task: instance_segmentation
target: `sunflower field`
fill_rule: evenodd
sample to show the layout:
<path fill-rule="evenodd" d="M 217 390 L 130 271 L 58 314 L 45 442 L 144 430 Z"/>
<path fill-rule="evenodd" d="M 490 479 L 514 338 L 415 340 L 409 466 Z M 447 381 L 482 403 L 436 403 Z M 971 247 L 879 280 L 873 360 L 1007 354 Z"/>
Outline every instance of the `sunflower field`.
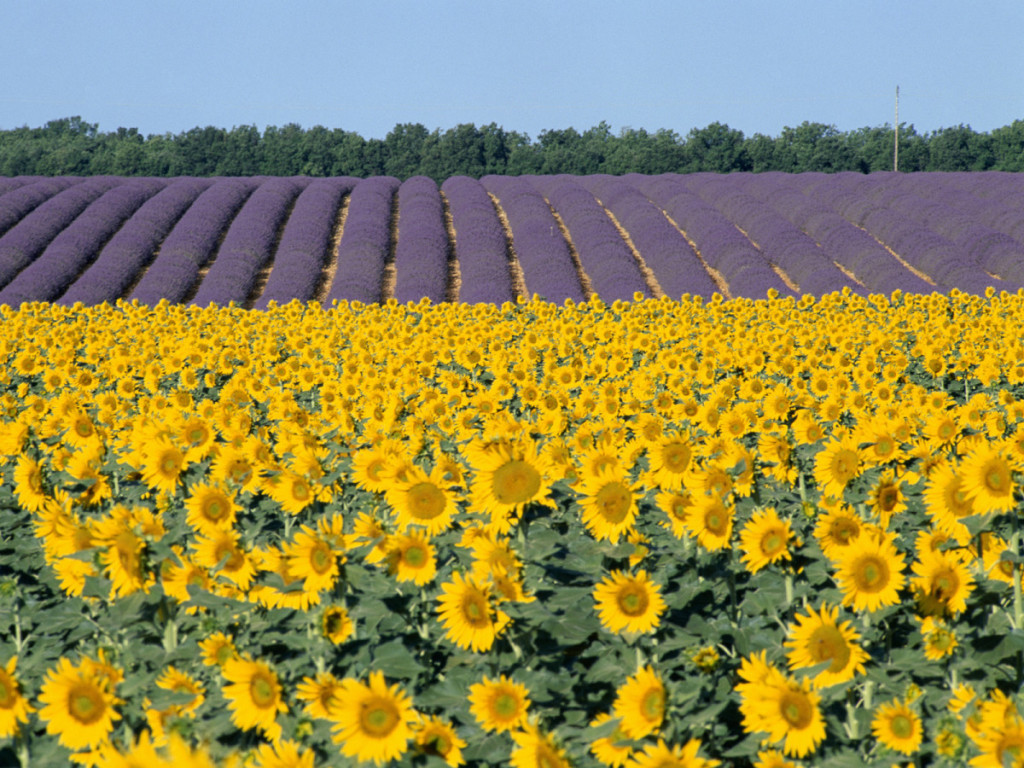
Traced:
<path fill-rule="evenodd" d="M 831 294 L 723 300 L 723 296 L 552 303 L 537 297 L 497 303 L 270 303 L 265 310 L 129 301 L 86 307 L 36 302 L 0 312 L 0 765 L 303 768 L 357 765 L 562 767 L 1024 766 L 1024 607 L 1020 522 L 1024 468 L 1024 292 Z"/>

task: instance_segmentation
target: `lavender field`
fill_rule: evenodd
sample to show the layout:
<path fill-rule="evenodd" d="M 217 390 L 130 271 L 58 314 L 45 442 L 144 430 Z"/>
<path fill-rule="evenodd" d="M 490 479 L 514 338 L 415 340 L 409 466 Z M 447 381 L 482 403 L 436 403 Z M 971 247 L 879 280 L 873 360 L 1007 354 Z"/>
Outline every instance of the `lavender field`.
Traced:
<path fill-rule="evenodd" d="M 1016 290 L 1024 285 L 1024 175 L 998 172 L 968 173 L 593 175 L 449 177 L 440 187 L 427 177 L 391 178 L 226 177 L 222 178 L 0 177 L 0 303 L 16 307 L 25 302 L 95 305 L 123 299 L 145 303 L 228 304 L 257 308 L 290 301 L 450 301 L 499 303 L 535 293 L 555 302 L 585 299 L 596 293 L 608 302 L 636 295 L 764 298 L 770 288 L 784 296 L 819 295 L 845 289 L 858 294 L 905 292 Z"/>

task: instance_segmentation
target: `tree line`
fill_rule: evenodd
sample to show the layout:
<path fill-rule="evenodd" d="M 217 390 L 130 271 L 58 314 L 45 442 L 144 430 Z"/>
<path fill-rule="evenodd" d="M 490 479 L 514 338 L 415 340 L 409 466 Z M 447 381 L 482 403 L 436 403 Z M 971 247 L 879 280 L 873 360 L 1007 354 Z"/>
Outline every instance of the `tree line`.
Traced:
<path fill-rule="evenodd" d="M 430 131 L 420 123 L 399 124 L 382 139 L 366 139 L 354 132 L 317 126 L 307 129 L 293 123 L 261 131 L 254 126 L 195 128 L 175 134 L 145 135 L 132 127 L 103 132 L 80 117 L 56 119 L 39 128 L 22 127 L 0 131 L 0 175 L 239 176 L 393 176 L 402 179 L 421 174 L 439 181 L 454 175 L 591 174 L 723 172 L 831 172 L 892 170 L 894 136 L 891 124 L 840 132 L 834 125 L 806 121 L 773 137 L 757 133 L 750 137 L 718 121 L 683 136 L 666 128 L 653 132 L 625 127 L 615 134 L 605 121 L 580 133 L 575 128 L 544 130 L 536 138 L 495 125 L 461 124 L 451 129 Z M 1024 171 L 1024 119 L 988 132 L 978 132 L 962 125 L 919 134 L 912 125 L 899 125 L 899 171 Z"/>

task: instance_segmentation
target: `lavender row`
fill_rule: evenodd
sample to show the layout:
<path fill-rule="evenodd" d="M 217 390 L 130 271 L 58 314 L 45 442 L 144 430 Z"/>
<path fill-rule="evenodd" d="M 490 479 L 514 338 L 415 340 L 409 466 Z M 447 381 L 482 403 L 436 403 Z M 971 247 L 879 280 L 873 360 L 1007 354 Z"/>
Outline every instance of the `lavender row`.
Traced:
<path fill-rule="evenodd" d="M 856 178 L 841 179 L 840 189 L 850 190 L 854 196 L 838 198 L 836 211 L 853 223 L 866 229 L 871 235 L 890 248 L 909 264 L 934 280 L 939 291 L 946 292 L 955 287 L 967 293 L 979 294 L 991 286 L 997 289 L 1015 290 L 1019 285 L 990 276 L 958 246 L 940 235 L 905 218 L 893 208 L 904 195 L 899 190 L 882 186 L 866 187 Z"/>
<path fill-rule="evenodd" d="M 787 174 L 764 174 L 746 186 L 754 196 L 788 219 L 819 244 L 828 258 L 850 272 L 870 292 L 887 294 L 897 289 L 912 293 L 929 293 L 935 290 L 934 286 L 917 276 L 893 258 L 880 243 L 867 232 L 855 226 L 841 216 L 818 196 L 805 194 L 801 185 L 804 180 L 787 178 Z M 805 188 L 813 191 L 813 183 Z"/>
<path fill-rule="evenodd" d="M 506 216 L 512 233 L 513 248 L 523 273 L 527 291 L 542 295 L 552 302 L 561 303 L 568 299 L 579 302 L 585 299 L 582 285 L 567 244 L 547 203 L 537 190 L 524 178 L 487 175 L 480 180 L 488 192 L 498 198 Z"/>
<path fill-rule="evenodd" d="M 315 180 L 300 193 L 283 231 L 270 274 L 263 291 L 254 304 L 254 308 L 265 309 L 272 300 L 282 305 L 294 299 L 305 302 L 313 298 L 326 261 L 334 226 L 343 196 L 352 190 L 358 180 L 348 177 Z"/>
<path fill-rule="evenodd" d="M 605 211 L 588 191 L 569 175 L 530 177 L 530 181 L 548 200 L 552 208 L 559 214 L 569 233 L 569 237 L 576 249 L 582 270 L 588 276 L 592 290 L 600 297 L 610 302 L 617 300 L 630 301 L 636 292 L 647 296 L 650 292 L 634 256 Z"/>
<path fill-rule="evenodd" d="M 787 219 L 765 205 L 762 201 L 739 189 L 729 176 L 702 175 L 687 186 L 704 200 L 712 205 L 744 233 L 760 250 L 765 259 L 779 268 L 796 283 L 802 293 L 819 295 L 847 289 L 855 293 L 866 293 L 863 287 L 844 275 L 826 255 L 821 246 Z"/>
<path fill-rule="evenodd" d="M 585 186 L 605 208 L 611 212 L 627 232 L 645 264 L 653 273 L 663 292 L 669 297 L 678 298 L 686 294 L 710 298 L 718 288 L 685 238 L 668 220 L 661 209 L 653 205 L 650 200 L 621 178 L 608 175 L 579 176 L 579 182 Z"/>
<path fill-rule="evenodd" d="M 129 296 L 144 304 L 153 305 L 164 299 L 172 303 L 181 302 L 195 284 L 202 267 L 209 260 L 223 232 L 261 179 L 255 178 L 241 179 L 222 179 L 213 184 L 198 196 L 161 245 L 159 252 Z"/>
<path fill-rule="evenodd" d="M 308 183 L 310 179 L 271 178 L 260 185 L 252 194 L 232 221 L 215 258 L 199 286 L 191 303 L 195 305 L 242 303 L 246 301 L 259 271 L 271 258 L 280 228 L 294 200 Z"/>
<path fill-rule="evenodd" d="M 774 289 L 782 296 L 796 295 L 771 268 L 759 251 L 729 220 L 693 192 L 688 190 L 679 176 L 645 177 L 627 174 L 626 179 L 663 209 L 682 230 L 693 240 L 698 251 L 706 263 L 721 274 L 733 296 L 754 299 L 764 299 L 768 290 Z"/>
<path fill-rule="evenodd" d="M 17 188 L 12 188 L 0 197 L 0 236 L 5 233 L 38 206 L 56 194 L 81 181 L 79 177 L 57 177 L 36 181 L 30 180 Z"/>
<path fill-rule="evenodd" d="M 393 297 L 400 303 L 415 302 L 425 297 L 437 304 L 445 300 L 448 278 L 448 259 L 449 243 L 444 218 L 444 207 L 436 183 L 426 176 L 415 176 L 403 182 L 397 191 L 398 217 L 398 236 L 395 252 L 396 279 Z"/>
<path fill-rule="evenodd" d="M 459 301 L 467 303 L 489 303 L 500 304 L 515 298 L 511 277 L 505 235 L 493 203 L 482 184 L 478 180 L 465 176 L 449 177 L 442 185 L 441 192 L 447 199 L 455 234 L 454 255 L 459 266 L 460 280 Z"/>
<path fill-rule="evenodd" d="M 114 302 L 125 294 L 141 271 L 152 261 L 154 253 L 173 226 L 201 192 L 210 186 L 212 180 L 185 177 L 174 181 L 144 203 L 124 224 L 102 249 L 96 259 L 80 277 L 72 283 L 58 301 L 64 305 L 72 305 L 78 302 L 88 306 Z"/>
<path fill-rule="evenodd" d="M 166 181 L 155 179 L 139 179 L 126 182 L 106 192 L 94 202 L 66 228 L 62 230 L 38 257 L 29 264 L 0 291 L 0 302 L 13 306 L 32 301 L 52 301 L 60 296 L 67 288 L 95 259 L 100 250 L 121 226 L 144 202 L 166 186 Z"/>
<path fill-rule="evenodd" d="M 23 218 L 0 238 L 0 288 L 4 287 L 22 270 L 38 257 L 55 238 L 75 220 L 93 201 L 118 184 L 118 180 L 107 177 L 96 177 L 72 186 L 52 196 Z"/>
<path fill-rule="evenodd" d="M 359 181 L 351 194 L 346 222 L 337 253 L 337 272 L 326 299 L 328 304 L 334 300 L 373 303 L 381 300 L 383 287 L 383 275 L 390 249 L 392 211 L 395 194 L 400 184 L 397 178 L 379 175 Z"/>

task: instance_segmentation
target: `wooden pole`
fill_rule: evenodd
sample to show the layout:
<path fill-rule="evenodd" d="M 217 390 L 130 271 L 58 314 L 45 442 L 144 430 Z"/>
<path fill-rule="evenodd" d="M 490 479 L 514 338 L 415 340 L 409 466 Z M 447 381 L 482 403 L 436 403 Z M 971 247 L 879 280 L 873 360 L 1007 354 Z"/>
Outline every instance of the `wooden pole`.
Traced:
<path fill-rule="evenodd" d="M 898 150 L 899 128 L 898 110 L 899 86 L 896 86 L 895 107 L 894 134 L 894 157 L 893 170 L 894 172 L 898 171 Z"/>

